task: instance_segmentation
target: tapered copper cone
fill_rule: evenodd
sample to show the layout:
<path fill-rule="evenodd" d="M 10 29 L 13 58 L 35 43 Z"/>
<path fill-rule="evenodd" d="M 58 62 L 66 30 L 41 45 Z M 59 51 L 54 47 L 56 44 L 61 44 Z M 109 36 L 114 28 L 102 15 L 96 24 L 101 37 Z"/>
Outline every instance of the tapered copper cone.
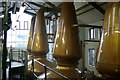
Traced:
<path fill-rule="evenodd" d="M 46 55 L 48 51 L 48 41 L 47 40 L 46 29 L 44 15 L 44 11 L 43 10 L 39 10 L 36 16 L 35 25 L 34 33 L 33 37 L 34 35 L 31 49 L 33 55 L 36 56 L 37 56 L 41 57 Z"/>
<path fill-rule="evenodd" d="M 35 72 L 38 76 L 39 75 L 44 72 L 44 67 L 36 62 L 35 60 L 36 60 L 52 68 L 56 66 L 50 62 L 46 59 L 46 55 L 48 51 L 48 44 L 46 32 L 46 29 L 44 16 L 44 12 L 41 8 L 41 10 L 39 10 L 36 16 L 35 25 L 34 34 L 31 50 L 32 54 L 34 57 L 34 74 Z M 33 69 L 31 67 L 28 69 Z"/>
<path fill-rule="evenodd" d="M 28 57 L 28 61 L 32 59 L 31 50 L 32 43 L 33 39 L 34 27 L 35 21 L 35 17 L 36 16 L 32 17 L 31 22 L 29 33 L 28 41 L 27 48 L 28 53 L 29 51 Z"/>
<path fill-rule="evenodd" d="M 67 3 L 63 3 L 61 13 L 60 20 L 60 24 L 56 35 L 54 48 L 53 53 L 54 53 L 53 55 L 56 59 L 57 60 L 59 65 L 70 66 L 76 66 L 78 63 L 78 61 L 81 57 L 81 44 L 79 43 L 78 32 L 78 28 L 73 28 L 73 25 L 77 23 L 76 15 L 75 10 L 73 3 L 69 2 Z"/>
<path fill-rule="evenodd" d="M 101 40 L 100 45 L 97 56 L 96 61 L 96 67 L 99 72 L 106 77 L 109 78 L 113 79 L 114 78 L 120 78 L 120 2 L 117 2 L 113 3 L 108 3 L 104 20 L 104 24 Z"/>
<path fill-rule="evenodd" d="M 78 32 L 78 28 L 72 26 L 77 23 L 76 15 L 74 6 L 72 2 L 65 2 L 62 4 L 62 8 L 60 18 L 60 24 L 56 35 L 54 48 L 53 53 L 54 53 L 53 55 L 57 61 L 58 65 L 54 70 L 58 71 L 59 72 L 65 76 L 69 78 L 77 79 L 81 80 L 82 78 L 80 71 L 78 70 L 77 69 L 78 60 L 81 58 L 81 44 L 79 43 Z M 55 74 L 56 73 L 50 72 L 51 73 L 47 75 L 48 80 L 49 78 L 53 78 L 55 79 L 60 78 L 64 80 L 65 79 L 60 76 Z"/>
<path fill-rule="evenodd" d="M 28 41 L 27 48 L 28 52 L 31 52 L 31 45 L 33 38 L 34 29 L 35 17 L 32 17 L 31 21 L 31 25 L 30 28 Z"/>

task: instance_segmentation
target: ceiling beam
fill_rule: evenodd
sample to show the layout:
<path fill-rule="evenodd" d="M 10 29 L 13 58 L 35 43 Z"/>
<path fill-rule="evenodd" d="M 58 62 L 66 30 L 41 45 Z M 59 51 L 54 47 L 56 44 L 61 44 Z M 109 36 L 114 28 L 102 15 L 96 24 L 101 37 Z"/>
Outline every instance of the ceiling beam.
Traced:
<path fill-rule="evenodd" d="M 46 7 L 45 10 L 46 8 L 46 12 L 60 12 L 60 10 L 55 10 L 57 9 L 53 8 Z"/>
<path fill-rule="evenodd" d="M 85 13 L 94 9 L 96 8 L 94 7 L 90 9 L 89 9 L 78 14 L 76 15 L 78 16 Z M 108 2 L 104 2 L 104 3 L 98 5 L 101 6 L 107 3 Z"/>
<path fill-rule="evenodd" d="M 89 4 L 85 4 L 85 5 L 76 9 L 76 13 L 77 12 L 89 6 Z"/>
<path fill-rule="evenodd" d="M 34 5 L 38 7 L 44 7 L 44 6 L 34 2 L 26 2 L 33 5 Z"/>
<path fill-rule="evenodd" d="M 49 2 L 44 2 L 53 8 L 45 7 L 42 5 L 38 4 L 34 2 L 26 2 L 33 5 L 34 5 L 38 7 L 40 7 L 44 8 L 46 12 L 54 12 L 55 13 L 60 12 L 60 9 L 53 4 Z"/>
<path fill-rule="evenodd" d="M 54 8 L 56 8 L 56 6 L 50 2 L 44 2 L 47 4 L 51 7 Z"/>
<path fill-rule="evenodd" d="M 44 0 L 46 4 L 47 4 L 51 7 L 55 9 L 57 11 L 61 10 L 53 4 L 47 0 Z"/>
<path fill-rule="evenodd" d="M 45 12 L 60 12 L 60 10 L 58 11 L 54 10 L 54 8 L 45 7 L 44 10 L 45 8 Z M 32 9 L 25 9 L 28 10 L 34 10 Z M 33 9 L 37 11 L 38 10 L 40 9 Z"/>
<path fill-rule="evenodd" d="M 89 9 L 78 14 L 76 15 L 78 16 L 85 13 L 94 9 L 95 8 L 90 8 L 92 9 Z"/>
<path fill-rule="evenodd" d="M 49 17 L 53 15 L 54 14 L 57 18 L 58 16 L 58 12 L 60 12 L 60 9 L 53 4 L 47 0 L 44 0 L 46 4 L 47 4 L 52 8 L 55 10 L 55 11 L 51 13 L 51 12 L 45 17 Z"/>
<path fill-rule="evenodd" d="M 46 15 L 46 17 L 50 17 L 54 14 L 52 13 L 48 13 L 50 14 Z"/>
<path fill-rule="evenodd" d="M 93 25 L 83 24 L 74 24 L 73 27 L 85 27 L 98 28 L 102 28 L 102 26 Z"/>
<path fill-rule="evenodd" d="M 38 12 L 26 2 L 24 3 L 29 7 L 35 12 Z"/>
<path fill-rule="evenodd" d="M 26 10 L 23 12 L 26 13 L 30 15 L 35 16 L 36 14 L 28 11 Z"/>
<path fill-rule="evenodd" d="M 8 12 L 12 11 L 14 7 L 12 7 L 8 9 Z M 16 12 L 20 11 L 19 10 L 18 6 L 17 8 L 16 6 Z M 4 11 L 1 11 L 0 14 L 3 15 L 4 15 Z"/>
<path fill-rule="evenodd" d="M 62 3 L 57 6 L 57 7 L 61 9 L 62 5 Z"/>
<path fill-rule="evenodd" d="M 104 15 L 105 14 L 105 10 L 98 5 L 97 6 L 96 2 L 88 2 L 88 4 L 92 5 L 92 6 L 98 10 L 98 11 Z"/>

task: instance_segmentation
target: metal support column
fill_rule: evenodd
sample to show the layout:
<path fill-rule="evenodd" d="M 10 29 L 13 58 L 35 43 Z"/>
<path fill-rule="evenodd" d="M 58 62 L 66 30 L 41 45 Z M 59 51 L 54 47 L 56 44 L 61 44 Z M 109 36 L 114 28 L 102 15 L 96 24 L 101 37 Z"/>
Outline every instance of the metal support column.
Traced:
<path fill-rule="evenodd" d="M 5 10 L 3 24 L 3 30 L 4 34 L 3 38 L 4 36 L 3 49 L 2 59 L 2 63 L 3 75 L 2 76 L 3 80 L 6 80 L 6 70 L 7 64 L 6 66 L 7 54 L 7 46 L 6 48 L 7 40 L 7 34 L 8 20 L 8 0 L 6 0 L 5 5 Z"/>

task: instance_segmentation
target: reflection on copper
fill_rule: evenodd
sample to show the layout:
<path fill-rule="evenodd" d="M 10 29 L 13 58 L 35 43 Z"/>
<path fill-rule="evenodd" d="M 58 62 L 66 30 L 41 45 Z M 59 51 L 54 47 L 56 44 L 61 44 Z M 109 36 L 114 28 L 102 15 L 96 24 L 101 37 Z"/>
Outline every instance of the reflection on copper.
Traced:
<path fill-rule="evenodd" d="M 31 49 L 33 55 L 36 56 L 40 56 L 41 57 L 46 55 L 48 51 L 48 44 L 46 32 L 45 20 L 44 16 L 44 12 L 41 8 L 41 10 L 39 10 L 36 16 L 35 24 L 34 35 Z"/>
<path fill-rule="evenodd" d="M 40 9 L 37 14 L 36 17 L 35 23 L 35 27 L 34 31 L 33 40 L 31 48 L 31 51 L 34 58 L 34 65 L 31 65 L 29 68 L 31 71 L 33 66 L 34 68 L 34 73 L 38 75 L 39 75 L 44 72 L 44 67 L 38 63 L 37 64 L 36 60 L 46 65 L 47 66 L 51 67 L 52 68 L 56 66 L 57 65 L 54 65 L 46 59 L 46 55 L 48 52 L 49 51 L 47 37 L 46 30 L 45 21 L 44 14 L 44 10 L 42 9 Z"/>
<path fill-rule="evenodd" d="M 77 27 L 73 27 L 73 25 L 77 23 L 76 15 L 74 6 L 72 2 L 64 2 L 63 4 L 62 2 L 62 7 L 60 19 L 60 24 L 56 35 L 54 48 L 53 51 L 54 54 L 53 55 L 57 61 L 58 66 L 55 68 L 53 69 L 59 72 L 65 76 L 69 78 L 72 78 L 81 80 L 82 78 L 80 71 L 81 73 L 81 71 L 77 69 L 78 62 L 81 57 L 81 43 L 79 43 L 78 33 L 78 29 Z M 47 75 L 48 80 L 50 78 L 54 79 L 58 78 L 62 78 L 62 77 L 52 72 L 49 72 L 51 73 Z"/>
<path fill-rule="evenodd" d="M 36 58 L 34 59 L 34 72 L 36 75 L 39 75 L 42 74 L 44 72 L 44 67 L 40 65 L 38 62 L 42 63 L 42 64 L 45 64 L 47 66 L 51 68 L 53 68 L 56 67 L 56 64 L 55 63 L 53 63 L 44 58 Z M 31 72 L 33 71 L 33 66 L 31 64 L 32 64 L 32 60 L 31 61 L 29 61 L 28 71 Z M 39 61 L 37 62 L 37 61 Z"/>
<path fill-rule="evenodd" d="M 31 22 L 29 33 L 28 41 L 27 48 L 28 52 L 31 52 L 31 45 L 33 38 L 34 29 L 35 17 L 32 17 Z"/>
<path fill-rule="evenodd" d="M 120 15 L 119 17 L 120 13 L 120 2 L 115 2 L 113 3 L 108 3 L 108 4 L 105 15 L 104 21 L 104 25 L 102 33 L 101 40 L 97 55 L 96 60 L 96 67 L 99 72 L 107 78 L 120 78 L 120 42 L 119 44 L 120 38 Z"/>
<path fill-rule="evenodd" d="M 32 60 L 31 47 L 32 44 L 31 44 L 33 40 L 34 27 L 35 21 L 35 17 L 36 16 L 32 17 L 31 22 L 29 33 L 28 41 L 27 48 L 28 53 L 29 51 L 28 57 L 28 61 L 27 70 L 29 73 L 32 72 Z"/>

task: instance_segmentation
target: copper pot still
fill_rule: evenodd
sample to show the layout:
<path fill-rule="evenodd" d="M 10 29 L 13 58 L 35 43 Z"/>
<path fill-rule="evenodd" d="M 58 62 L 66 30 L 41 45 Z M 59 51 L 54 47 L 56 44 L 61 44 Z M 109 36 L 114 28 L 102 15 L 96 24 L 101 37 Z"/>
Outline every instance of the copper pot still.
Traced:
<path fill-rule="evenodd" d="M 60 22 L 56 35 L 54 47 L 53 51 L 53 55 L 54 57 L 57 61 L 58 66 L 55 68 L 53 69 L 56 71 L 71 79 L 77 79 L 81 80 L 82 78 L 81 71 L 78 69 L 77 68 L 78 62 L 81 57 L 81 45 L 78 35 L 78 27 L 73 27 L 73 25 L 77 23 L 76 15 L 74 6 L 73 2 L 63 2 L 62 5 L 61 13 L 60 18 Z M 62 79 L 60 80 L 64 80 L 64 78 L 58 75 L 53 72 L 49 72 L 47 76 L 48 79 L 51 78 L 54 80 L 60 78 Z"/>
<path fill-rule="evenodd" d="M 96 68 L 99 72 L 100 73 L 107 78 L 111 79 L 112 78 L 117 78 L 115 79 L 119 78 L 120 80 L 120 2 L 108 2 L 108 3 L 104 19 L 104 24 L 102 33 L 101 40 L 97 55 L 96 56 Z"/>
<path fill-rule="evenodd" d="M 28 61 L 27 70 L 29 73 L 32 72 L 32 58 L 31 49 L 33 38 L 34 28 L 35 20 L 35 16 L 33 16 L 31 20 L 31 23 L 29 33 L 28 41 L 27 45 L 28 57 L 27 56 Z"/>
<path fill-rule="evenodd" d="M 46 55 L 48 52 L 49 51 L 48 44 L 47 36 L 46 31 L 45 20 L 44 13 L 44 9 L 40 9 L 37 13 L 36 15 L 35 22 L 34 27 L 35 25 L 34 29 L 33 38 L 32 37 L 31 48 L 31 53 L 34 58 L 34 64 L 33 66 L 31 61 L 28 67 L 28 70 L 31 71 L 32 71 L 32 70 L 34 66 L 34 73 L 38 75 L 39 75 L 44 72 L 44 67 L 37 63 L 35 60 L 39 60 L 38 61 L 43 63 L 44 64 L 48 65 L 51 63 L 46 60 Z"/>
<path fill-rule="evenodd" d="M 31 48 L 32 55 L 36 57 L 45 57 L 49 50 L 48 46 L 48 42 L 47 38 L 46 29 L 45 23 L 44 10 L 42 9 L 40 9 L 37 13 L 35 21 L 35 27 L 33 36 L 33 40 Z"/>

